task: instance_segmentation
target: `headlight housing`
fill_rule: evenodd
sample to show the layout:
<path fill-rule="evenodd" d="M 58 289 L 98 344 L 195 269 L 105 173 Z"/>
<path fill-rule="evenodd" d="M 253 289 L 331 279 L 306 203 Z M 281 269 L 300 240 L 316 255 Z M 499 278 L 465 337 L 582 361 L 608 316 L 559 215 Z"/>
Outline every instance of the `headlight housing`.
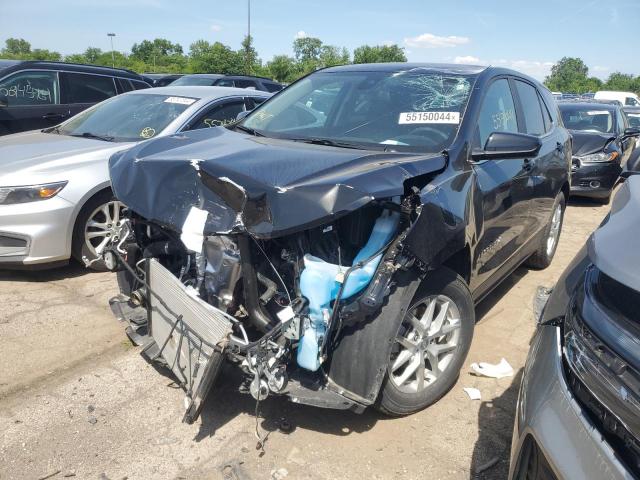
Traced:
<path fill-rule="evenodd" d="M 600 152 L 586 155 L 578 157 L 582 164 L 592 163 L 602 163 L 609 162 L 614 160 L 618 157 L 619 153 L 615 151 L 610 153 Z"/>
<path fill-rule="evenodd" d="M 17 204 L 49 199 L 56 195 L 67 185 L 68 181 L 62 181 L 60 182 L 56 182 L 36 185 L 22 186 L 0 187 L 0 205 Z"/>

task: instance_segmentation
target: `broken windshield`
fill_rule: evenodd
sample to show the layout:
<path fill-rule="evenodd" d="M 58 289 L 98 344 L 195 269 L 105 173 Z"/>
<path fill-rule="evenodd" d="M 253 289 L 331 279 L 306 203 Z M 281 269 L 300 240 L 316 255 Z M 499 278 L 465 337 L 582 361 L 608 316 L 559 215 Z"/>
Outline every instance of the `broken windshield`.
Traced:
<path fill-rule="evenodd" d="M 398 72 L 318 72 L 296 83 L 256 110 L 242 122 L 242 126 L 265 136 L 343 147 L 435 153 L 447 149 L 456 137 L 476 76 L 421 70 Z"/>

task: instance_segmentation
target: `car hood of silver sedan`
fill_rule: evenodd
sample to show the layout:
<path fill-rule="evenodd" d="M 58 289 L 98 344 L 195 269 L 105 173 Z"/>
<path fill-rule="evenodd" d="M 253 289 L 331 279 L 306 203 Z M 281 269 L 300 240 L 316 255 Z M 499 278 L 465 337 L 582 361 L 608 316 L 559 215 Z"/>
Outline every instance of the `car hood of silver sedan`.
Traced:
<path fill-rule="evenodd" d="M 9 186 L 31 184 L 47 181 L 65 180 L 61 177 L 72 168 L 92 162 L 106 162 L 111 154 L 129 147 L 134 143 L 113 143 L 100 140 L 45 133 L 38 131 L 32 131 L 0 137 L 0 186 Z"/>
<path fill-rule="evenodd" d="M 639 219 L 640 205 L 640 175 L 632 175 L 622 186 L 615 196 L 613 200 L 609 217 L 597 231 L 589 238 L 588 249 L 590 259 L 602 272 L 619 282 L 635 290 L 640 292 L 640 258 L 637 253 L 638 247 L 637 239 L 640 235 L 640 223 Z"/>

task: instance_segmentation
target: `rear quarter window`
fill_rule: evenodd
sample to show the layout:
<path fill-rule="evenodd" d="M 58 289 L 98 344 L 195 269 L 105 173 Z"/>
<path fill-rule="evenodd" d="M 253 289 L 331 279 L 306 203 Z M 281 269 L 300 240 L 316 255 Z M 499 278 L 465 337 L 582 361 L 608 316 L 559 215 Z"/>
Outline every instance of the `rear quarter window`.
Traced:
<path fill-rule="evenodd" d="M 89 74 L 69 73 L 61 73 L 64 79 L 63 88 L 63 97 L 66 103 L 72 104 L 77 103 L 97 103 L 107 99 L 117 94 L 115 83 L 113 77 Z"/>

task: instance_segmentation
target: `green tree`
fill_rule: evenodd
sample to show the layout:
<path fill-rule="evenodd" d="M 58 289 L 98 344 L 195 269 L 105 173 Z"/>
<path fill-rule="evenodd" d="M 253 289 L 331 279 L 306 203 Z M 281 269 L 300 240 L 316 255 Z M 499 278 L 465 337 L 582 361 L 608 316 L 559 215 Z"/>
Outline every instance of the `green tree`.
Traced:
<path fill-rule="evenodd" d="M 28 55 L 30 59 L 35 60 L 60 61 L 62 60 L 62 56 L 59 52 L 51 51 L 44 49 L 35 49 Z"/>
<path fill-rule="evenodd" d="M 18 58 L 26 56 L 31 53 L 31 44 L 27 41 L 23 39 L 13 38 L 8 38 L 5 42 L 5 48 L 0 52 L 4 56 Z"/>
<path fill-rule="evenodd" d="M 205 40 L 199 40 L 191 44 L 189 56 L 190 58 L 189 66 L 190 70 L 195 73 L 243 74 L 244 69 L 244 60 L 243 56 L 229 47 L 219 42 L 211 44 Z"/>
<path fill-rule="evenodd" d="M 636 84 L 636 80 L 632 75 L 619 72 L 613 72 L 608 78 L 604 85 L 604 89 L 608 90 L 619 91 L 634 91 L 635 88 L 637 88 Z"/>
<path fill-rule="evenodd" d="M 85 51 L 83 55 L 86 59 L 87 62 L 92 64 L 97 62 L 99 57 L 103 54 L 103 52 L 100 48 L 92 47 L 88 47 Z"/>
<path fill-rule="evenodd" d="M 183 54 L 183 47 L 177 43 L 173 43 L 166 39 L 161 38 L 157 38 L 152 41 L 144 40 L 139 43 L 134 43 L 131 49 L 131 56 L 136 59 L 152 65 L 155 59 L 155 63 L 160 63 L 160 59 Z"/>
<path fill-rule="evenodd" d="M 353 63 L 357 64 L 366 63 L 377 63 L 400 62 L 406 62 L 407 60 L 404 49 L 395 44 L 391 45 L 374 46 L 364 45 L 354 50 L 354 56 Z"/>
<path fill-rule="evenodd" d="M 244 73 L 248 75 L 256 75 L 262 73 L 262 63 L 258 56 L 257 52 L 253 46 L 253 37 L 246 35 L 241 44 L 242 47 L 238 54 L 244 58 Z"/>
<path fill-rule="evenodd" d="M 551 67 L 551 75 L 547 76 L 544 83 L 550 90 L 555 91 L 583 93 L 587 85 L 588 77 L 588 68 L 581 58 L 564 57 Z"/>
<path fill-rule="evenodd" d="M 319 55 L 319 63 L 318 61 L 320 67 L 328 67 L 348 64 L 350 61 L 349 55 L 349 51 L 345 48 L 340 49 L 339 47 L 327 45 L 323 45 L 321 48 L 321 51 Z"/>
<path fill-rule="evenodd" d="M 295 59 L 285 55 L 275 55 L 271 61 L 267 63 L 267 68 L 270 76 L 280 82 L 284 82 L 289 83 L 295 80 L 299 75 L 299 71 Z"/>
<path fill-rule="evenodd" d="M 294 55 L 296 60 L 301 63 L 319 62 L 322 51 L 323 43 L 320 39 L 312 37 L 304 37 L 295 39 L 293 46 Z"/>

